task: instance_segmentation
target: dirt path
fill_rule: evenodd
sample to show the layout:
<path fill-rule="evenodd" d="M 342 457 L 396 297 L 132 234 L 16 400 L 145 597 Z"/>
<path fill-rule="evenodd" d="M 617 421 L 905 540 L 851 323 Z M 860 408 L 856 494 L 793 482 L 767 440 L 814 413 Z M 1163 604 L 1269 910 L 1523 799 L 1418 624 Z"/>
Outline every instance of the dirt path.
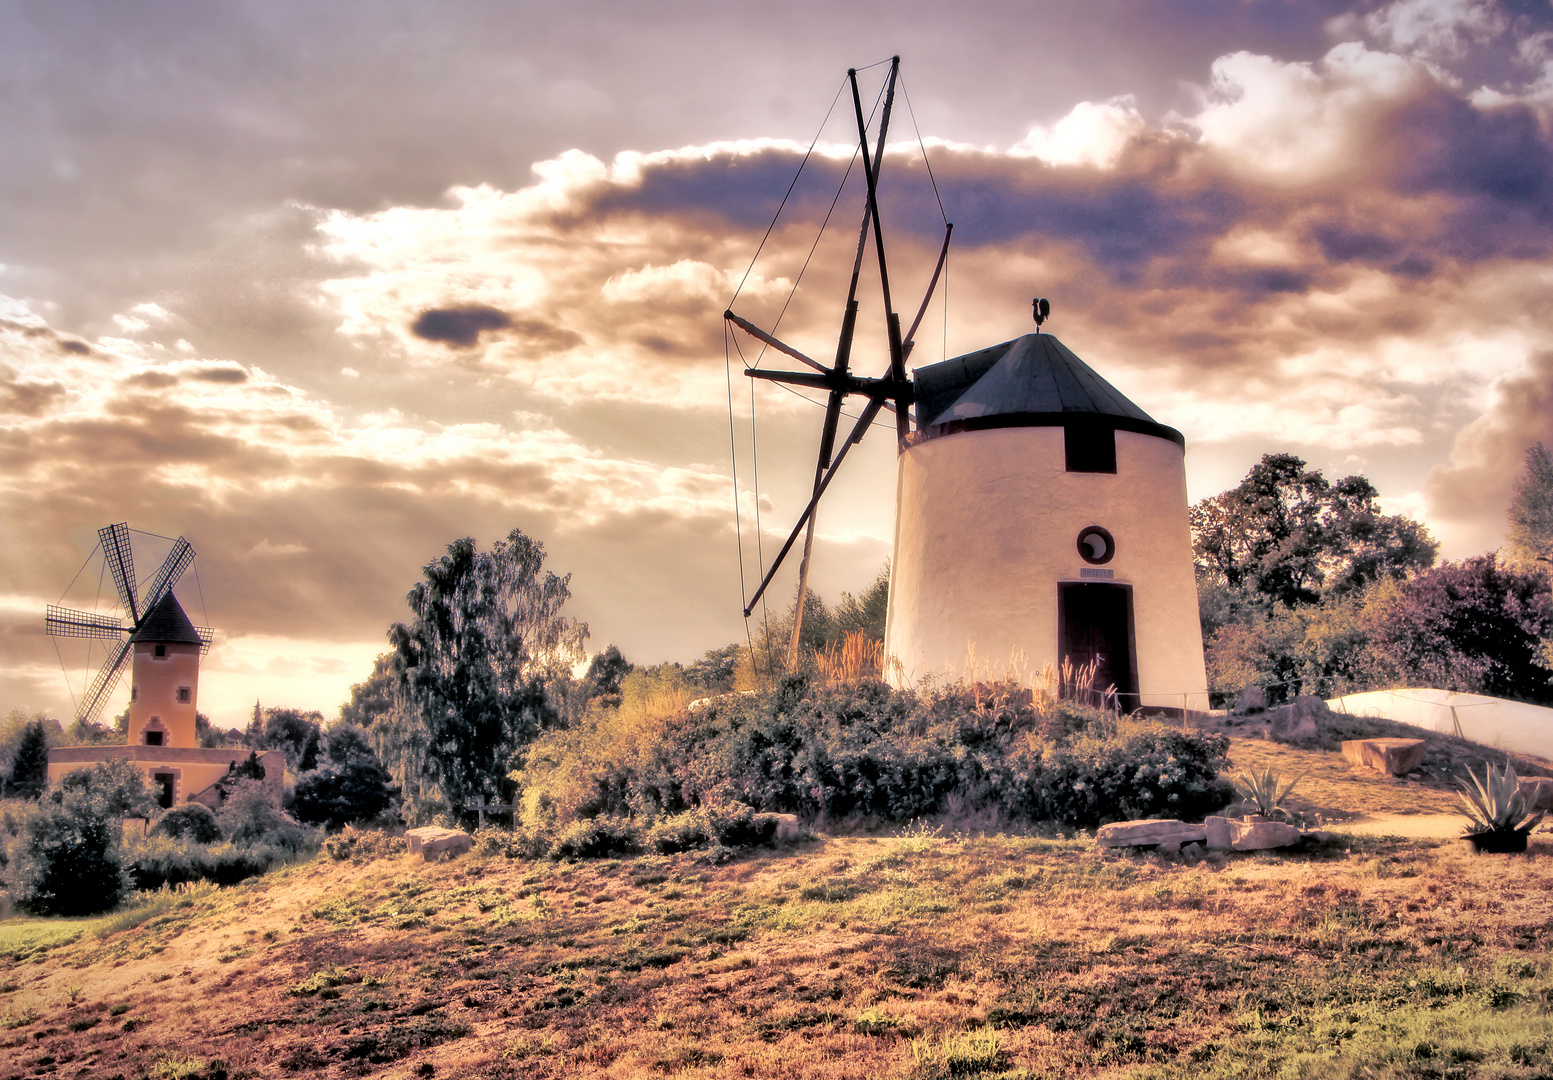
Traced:
<path fill-rule="evenodd" d="M 1394 836 L 1423 839 L 1456 839 L 1462 835 L 1462 827 L 1466 820 L 1462 814 L 1371 814 L 1333 827 L 1341 831 L 1371 836 Z"/>

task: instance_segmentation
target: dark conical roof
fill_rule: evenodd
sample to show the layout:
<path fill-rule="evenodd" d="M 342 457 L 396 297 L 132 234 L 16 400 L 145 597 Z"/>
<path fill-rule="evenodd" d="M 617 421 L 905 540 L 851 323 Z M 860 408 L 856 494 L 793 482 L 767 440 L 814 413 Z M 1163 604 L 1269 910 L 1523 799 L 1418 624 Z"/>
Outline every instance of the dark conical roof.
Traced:
<path fill-rule="evenodd" d="M 988 348 L 915 370 L 917 430 L 927 436 L 988 427 L 1027 426 L 1055 426 L 1081 421 L 1154 435 L 1185 445 L 1182 435 L 1160 424 L 1119 392 L 1051 334 L 1031 334 Z"/>
<path fill-rule="evenodd" d="M 129 640 L 133 642 L 192 644 L 202 644 L 200 637 L 173 593 L 169 591 L 146 615 Z"/>

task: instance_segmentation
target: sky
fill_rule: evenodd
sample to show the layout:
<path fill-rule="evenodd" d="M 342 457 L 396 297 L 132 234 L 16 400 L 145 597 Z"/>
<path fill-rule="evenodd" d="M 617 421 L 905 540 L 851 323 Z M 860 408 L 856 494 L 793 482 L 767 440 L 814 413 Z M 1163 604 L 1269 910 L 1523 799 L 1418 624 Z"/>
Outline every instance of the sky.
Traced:
<path fill-rule="evenodd" d="M 819 359 L 832 356 L 863 203 L 846 69 L 857 67 L 865 111 L 873 112 L 891 54 L 901 55 L 901 85 L 881 166 L 882 221 L 895 305 L 909 322 L 921 302 L 947 219 L 955 225 L 947 280 L 928 304 L 911 363 L 926 364 L 1030 332 L 1030 297 L 1051 299 L 1049 330 L 1157 420 L 1184 432 L 1192 500 L 1232 487 L 1265 452 L 1294 452 L 1333 478 L 1362 472 L 1390 510 L 1420 518 L 1454 559 L 1498 548 L 1526 447 L 1553 438 L 1553 9 L 1532 0 L 1158 0 L 1152 3 L 659 3 L 303 0 L 6 0 L 0 11 L 0 709 L 69 717 L 101 654 L 42 634 L 44 605 L 109 606 L 95 531 L 127 521 L 143 580 L 182 534 L 199 554 L 177 591 L 194 621 L 219 631 L 201 674 L 200 708 L 223 726 L 242 724 L 254 701 L 334 714 L 385 644 L 423 567 L 465 535 L 486 547 L 516 528 L 543 543 L 596 652 L 613 642 L 634 662 L 684 661 L 746 635 L 742 604 L 807 499 L 822 410 L 791 391 L 742 377 L 759 344 L 724 334 L 728 305 Z M 827 600 L 866 587 L 890 553 L 895 450 L 882 429 L 859 445 L 821 505 L 811 584 Z M 877 273 L 866 268 L 855 367 L 883 370 L 886 357 Z M 792 566 L 773 585 L 773 606 L 791 603 Z"/>

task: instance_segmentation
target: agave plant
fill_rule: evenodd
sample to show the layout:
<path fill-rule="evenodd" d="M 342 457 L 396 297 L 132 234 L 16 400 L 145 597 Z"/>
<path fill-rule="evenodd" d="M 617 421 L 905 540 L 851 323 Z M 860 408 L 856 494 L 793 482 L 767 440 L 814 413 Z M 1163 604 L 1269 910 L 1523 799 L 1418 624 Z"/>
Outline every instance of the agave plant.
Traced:
<path fill-rule="evenodd" d="M 1270 767 L 1260 773 L 1243 773 L 1232 781 L 1237 794 L 1247 803 L 1255 805 L 1258 813 L 1264 816 L 1272 816 L 1276 813 L 1287 813 L 1280 806 L 1304 775 L 1298 776 L 1280 788 L 1281 779 L 1276 771 Z"/>
<path fill-rule="evenodd" d="M 1463 830 L 1468 835 L 1503 834 L 1518 833 L 1526 836 L 1543 819 L 1545 811 L 1528 816 L 1525 798 L 1520 789 L 1518 776 L 1512 765 L 1506 762 L 1502 769 L 1496 771 L 1491 763 L 1485 763 L 1485 773 L 1481 780 L 1468 768 L 1466 781 L 1458 780 L 1459 794 L 1470 822 Z"/>

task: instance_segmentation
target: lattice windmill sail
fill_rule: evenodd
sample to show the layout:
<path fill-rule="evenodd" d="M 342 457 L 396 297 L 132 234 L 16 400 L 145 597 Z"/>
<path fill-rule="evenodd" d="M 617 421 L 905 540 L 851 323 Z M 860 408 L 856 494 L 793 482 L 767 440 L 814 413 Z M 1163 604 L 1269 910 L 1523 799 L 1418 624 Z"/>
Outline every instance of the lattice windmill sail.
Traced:
<path fill-rule="evenodd" d="M 71 609 L 49 604 L 45 619 L 45 633 L 55 637 L 95 639 L 118 642 L 90 684 L 76 712 L 76 720 L 90 723 L 97 719 L 122 676 L 132 654 L 133 640 L 151 625 L 172 618 L 188 621 L 179 606 L 175 616 L 167 608 L 178 604 L 171 591 L 196 557 L 192 546 L 180 535 L 144 592 L 138 592 L 128 524 L 118 523 L 99 529 L 100 546 L 118 597 L 123 616 Z M 194 627 L 203 656 L 208 650 L 215 634 L 210 627 Z"/>

